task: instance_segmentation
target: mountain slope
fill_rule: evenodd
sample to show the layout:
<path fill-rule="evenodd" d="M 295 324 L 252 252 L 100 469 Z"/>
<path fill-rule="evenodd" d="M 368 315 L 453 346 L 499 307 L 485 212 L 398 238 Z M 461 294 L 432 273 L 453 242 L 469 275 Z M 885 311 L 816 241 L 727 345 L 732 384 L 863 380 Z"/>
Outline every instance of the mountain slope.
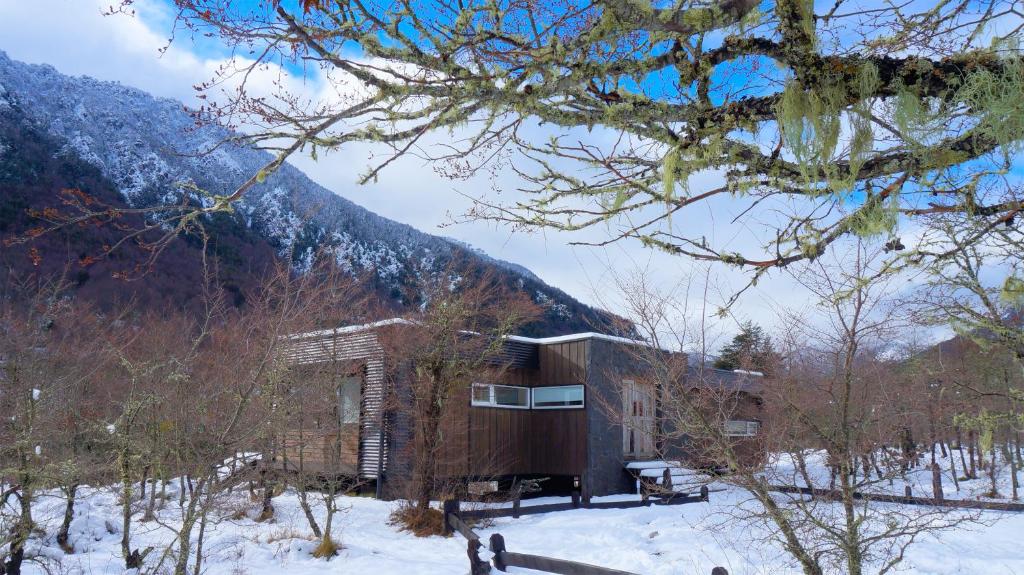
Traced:
<path fill-rule="evenodd" d="M 217 146 L 229 133 L 217 126 L 198 125 L 178 101 L 155 98 L 143 92 L 114 83 L 65 76 L 50 67 L 16 63 L 0 51 L 0 113 L 7 126 L 0 142 L 0 159 L 12 163 L 12 151 L 27 146 L 18 139 L 30 137 L 57 163 L 48 161 L 32 169 L 46 173 L 60 168 L 61 162 L 94 168 L 93 184 L 104 189 L 108 198 L 136 208 L 170 202 L 183 195 L 181 184 L 190 184 L 214 194 L 228 193 L 268 161 L 267 153 L 232 145 Z M 451 261 L 459 261 L 469 279 L 487 271 L 495 272 L 504 283 L 523 290 L 548 307 L 544 320 L 527 331 L 547 335 L 593 329 L 606 323 L 607 316 L 546 285 L 526 269 L 481 254 L 457 242 L 424 233 L 375 214 L 321 187 L 288 163 L 249 192 L 234 214 L 212 224 L 214 238 L 237 277 L 233 281 L 241 284 L 264 268 L 269 253 L 291 258 L 296 270 L 306 269 L 317 250 L 328 248 L 339 266 L 354 273 L 372 272 L 378 293 L 398 306 L 410 304 L 402 295 L 419 265 L 438 270 Z M 9 177 L 1 185 L 22 186 L 20 203 L 38 205 L 46 198 L 55 199 L 60 187 L 75 186 L 58 178 L 28 190 L 25 178 L 37 183 L 48 180 L 22 174 L 23 180 Z M 13 218 L 14 202 L 5 202 L 8 220 Z M 183 247 L 174 249 L 184 254 L 190 248 Z M 15 195 L 4 188 L 5 197 Z"/>

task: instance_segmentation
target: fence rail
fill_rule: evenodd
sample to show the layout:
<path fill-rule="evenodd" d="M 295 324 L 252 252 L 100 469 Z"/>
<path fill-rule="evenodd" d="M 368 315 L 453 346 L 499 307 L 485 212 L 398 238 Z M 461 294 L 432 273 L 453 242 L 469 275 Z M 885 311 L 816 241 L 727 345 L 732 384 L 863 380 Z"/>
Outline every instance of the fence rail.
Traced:
<path fill-rule="evenodd" d="M 626 509 L 644 507 L 655 505 L 676 505 L 709 501 L 709 492 L 707 487 L 703 486 L 697 494 L 680 493 L 666 494 L 656 496 L 652 495 L 646 500 L 618 501 L 610 501 L 596 502 L 584 500 L 574 495 L 572 501 L 564 503 L 543 504 L 528 506 L 521 506 L 521 501 L 517 496 L 513 501 L 511 507 L 491 508 L 485 508 L 461 511 L 461 516 L 466 519 L 478 519 L 508 517 L 517 518 L 521 516 L 539 514 L 577 509 Z"/>
<path fill-rule="evenodd" d="M 472 575 L 487 575 L 490 571 L 490 564 L 480 558 L 479 553 L 482 546 L 480 537 L 465 521 L 474 518 L 517 517 L 524 515 L 582 508 L 587 509 L 597 509 L 646 507 L 653 504 L 662 505 L 672 505 L 709 500 L 706 486 L 699 496 L 682 495 L 669 497 L 662 500 L 589 503 L 580 501 L 579 496 L 574 496 L 572 502 L 567 504 L 549 504 L 521 508 L 517 497 L 512 508 L 485 509 L 461 511 L 459 500 L 444 501 L 444 525 L 446 534 L 459 533 L 467 540 L 467 551 Z M 567 560 L 508 551 L 503 536 L 497 532 L 490 536 L 488 548 L 493 555 L 492 561 L 494 568 L 504 572 L 510 567 L 517 567 L 561 575 L 639 575 L 635 573 Z M 727 569 L 715 566 L 711 575 L 728 575 Z"/>
<path fill-rule="evenodd" d="M 975 501 L 958 499 L 939 499 L 906 495 L 873 494 L 857 492 L 853 494 L 854 499 L 879 502 L 941 507 L 998 511 L 1024 512 L 1024 504 L 1018 503 L 987 501 Z M 798 493 L 830 500 L 838 500 L 842 498 L 842 492 L 837 490 L 781 485 L 771 485 L 770 489 L 784 493 Z"/>

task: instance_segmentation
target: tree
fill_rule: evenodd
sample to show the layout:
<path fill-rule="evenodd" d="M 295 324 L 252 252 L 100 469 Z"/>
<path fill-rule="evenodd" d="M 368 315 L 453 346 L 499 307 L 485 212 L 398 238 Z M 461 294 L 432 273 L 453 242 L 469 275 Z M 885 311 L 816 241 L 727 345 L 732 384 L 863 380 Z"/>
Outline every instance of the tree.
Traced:
<path fill-rule="evenodd" d="M 386 153 L 361 179 L 368 182 L 400 155 L 415 153 L 444 162 L 442 172 L 462 178 L 484 168 L 509 168 L 519 176 L 524 194 L 505 201 L 481 198 L 471 216 L 493 218 L 524 227 L 576 231 L 615 223 L 602 244 L 630 238 L 671 253 L 747 268 L 755 279 L 773 269 L 818 257 L 841 237 L 883 237 L 895 262 L 904 246 L 896 234 L 898 221 L 936 214 L 962 214 L 985 228 L 1013 221 L 1023 204 L 1010 169 L 1024 137 L 1024 103 L 1016 96 L 1024 85 L 1024 65 L 1018 44 L 1024 20 L 1012 1 L 884 4 L 870 9 L 845 0 L 818 7 L 805 0 L 781 0 L 768 6 L 752 0 L 689 1 L 601 0 L 594 2 L 509 0 L 439 3 L 320 0 L 242 4 L 228 0 L 180 0 L 176 24 L 196 35 L 215 35 L 241 56 L 198 89 L 208 104 L 198 116 L 248 128 L 230 140 L 273 151 L 273 159 L 233 191 L 204 198 L 202 213 L 227 209 L 297 151 L 316 155 L 357 142 L 377 142 Z M 702 210 L 729 215 L 765 231 L 748 235 L 755 247 L 739 252 L 682 223 Z M 258 73 L 279 65 L 322 75 L 329 97 L 308 99 L 281 82 L 271 95 L 251 84 Z M 425 145 L 433 133 L 453 132 L 440 146 Z M 690 186 L 707 175 L 719 182 L 710 186 Z"/>
<path fill-rule="evenodd" d="M 752 502 L 721 511 L 731 530 L 738 524 L 750 526 L 752 536 L 777 543 L 805 575 L 891 573 L 900 567 L 907 547 L 926 535 L 976 519 L 978 515 L 937 507 L 879 505 L 860 495 L 886 488 L 907 470 L 903 454 L 890 448 L 908 422 L 919 421 L 919 403 L 909 404 L 896 398 L 901 391 L 887 356 L 892 354 L 890 342 L 900 332 L 901 322 L 887 296 L 892 289 L 890 276 L 876 277 L 881 265 L 875 251 L 859 245 L 852 254 L 832 252 L 799 273 L 799 280 L 813 295 L 814 306 L 785 311 L 783 336 L 771 377 L 757 379 L 758 394 L 763 402 L 761 425 L 755 438 L 730 437 L 724 423 L 743 407 L 736 387 L 716 386 L 714 374 L 690 367 L 684 353 L 666 353 L 664 350 L 705 349 L 706 327 L 694 320 L 694 310 L 686 308 L 686 301 L 652 291 L 650 282 L 642 279 L 626 283 L 627 316 L 642 333 L 649 346 L 630 346 L 637 363 L 646 367 L 644 376 L 659 388 L 659 412 L 664 421 L 658 456 L 668 461 L 679 459 L 677 445 L 691 446 L 692 451 L 729 468 L 731 473 L 703 478 L 703 481 L 723 481 L 747 492 Z M 831 478 L 809 470 L 811 457 L 834 468 Z M 778 492 L 776 485 L 812 487 L 813 497 L 799 492 Z M 736 374 L 747 378 L 738 389 L 752 389 L 752 374 Z M 701 323 L 708 310 L 700 310 Z"/>
<path fill-rule="evenodd" d="M 439 533 L 441 516 L 429 507 L 433 496 L 450 494 L 457 489 L 448 470 L 453 463 L 464 461 L 465 453 L 457 446 L 465 444 L 465 424 L 458 411 L 468 405 L 472 382 L 493 381 L 505 368 L 502 356 L 505 337 L 536 318 L 540 310 L 526 294 L 507 289 L 489 273 L 470 278 L 455 275 L 456 266 L 452 265 L 441 272 L 422 271 L 415 287 L 415 300 L 420 302 L 419 311 L 395 328 L 382 341 L 386 356 L 395 360 L 389 377 L 392 394 L 388 404 L 410 424 L 412 439 L 407 448 L 411 468 L 408 472 L 407 495 L 410 505 L 397 511 L 396 519 L 418 534 Z"/>
<path fill-rule="evenodd" d="M 957 218 L 946 217 L 929 220 L 922 249 L 939 256 L 929 262 L 927 279 L 908 299 L 922 323 L 952 327 L 960 336 L 970 338 L 981 346 L 1000 345 L 1011 353 L 1024 374 L 1024 258 L 1024 235 L 1012 226 L 1001 225 L 986 234 L 983 241 L 971 241 L 981 233 L 972 222 Z"/>
<path fill-rule="evenodd" d="M 4 414 L 0 428 L 0 552 L 0 573 L 15 575 L 21 573 L 23 561 L 46 561 L 28 550 L 29 541 L 40 533 L 33 515 L 38 499 L 54 487 L 61 487 L 65 501 L 65 519 L 55 537 L 65 552 L 72 552 L 68 529 L 74 510 L 78 483 L 84 479 L 104 480 L 102 454 L 105 445 L 96 404 L 88 391 L 113 358 L 97 342 L 117 332 L 113 327 L 118 317 L 99 317 L 88 308 L 67 297 L 67 284 L 60 277 L 49 279 L 33 276 L 20 279 L 12 276 L 0 285 L 0 413 Z"/>
<path fill-rule="evenodd" d="M 745 369 L 768 373 L 775 356 L 770 337 L 765 334 L 763 329 L 750 321 L 741 324 L 741 331 L 734 337 L 732 341 L 722 348 L 718 357 L 713 364 L 715 368 L 728 370 Z"/>

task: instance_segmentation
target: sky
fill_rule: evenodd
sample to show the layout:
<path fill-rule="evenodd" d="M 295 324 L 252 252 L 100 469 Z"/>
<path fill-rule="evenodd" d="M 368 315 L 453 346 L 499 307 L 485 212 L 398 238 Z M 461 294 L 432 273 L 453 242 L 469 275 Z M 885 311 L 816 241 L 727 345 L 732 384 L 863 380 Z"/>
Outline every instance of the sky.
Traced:
<path fill-rule="evenodd" d="M 516 233 L 506 226 L 486 222 L 453 223 L 472 203 L 464 196 L 485 194 L 492 183 L 482 177 L 465 181 L 448 180 L 435 173 L 434 167 L 410 156 L 390 166 L 374 184 L 357 185 L 357 177 L 366 170 L 371 147 L 353 146 L 313 159 L 301 156 L 292 162 L 323 186 L 377 213 L 429 233 L 457 238 L 496 257 L 526 266 L 544 280 L 583 301 L 617 312 L 622 301 L 608 281 L 610 275 L 643 270 L 652 284 L 668 290 L 689 278 L 698 286 L 689 297 L 688 308 L 699 311 L 706 300 L 712 310 L 745 282 L 740 272 L 719 264 L 712 267 L 648 249 L 636 243 L 618 243 L 606 248 L 568 245 L 571 240 L 598 239 L 605 230 L 593 230 L 587 235 L 556 233 Z M 120 82 L 158 95 L 196 104 L 193 85 L 209 79 L 225 56 L 214 41 L 198 42 L 180 34 L 165 52 L 172 22 L 168 0 L 141 0 L 135 4 L 135 16 L 103 14 L 113 0 L 0 0 L 0 49 L 16 60 L 51 65 L 62 73 Z M 776 324 L 780 308 L 806 305 L 808 295 L 786 274 L 776 273 L 745 293 L 727 318 L 714 320 L 714 333 L 731 334 L 740 321 L 752 320 L 770 328 Z M 713 241 L 738 250 L 751 234 L 723 225 L 743 205 L 708 206 L 704 216 L 672 224 L 692 226 Z M 292 85 L 312 95 L 323 89 L 315 79 L 289 78 Z M 714 185 L 713 177 L 690 185 Z M 502 186 L 515 187 L 515 182 L 503 181 Z"/>

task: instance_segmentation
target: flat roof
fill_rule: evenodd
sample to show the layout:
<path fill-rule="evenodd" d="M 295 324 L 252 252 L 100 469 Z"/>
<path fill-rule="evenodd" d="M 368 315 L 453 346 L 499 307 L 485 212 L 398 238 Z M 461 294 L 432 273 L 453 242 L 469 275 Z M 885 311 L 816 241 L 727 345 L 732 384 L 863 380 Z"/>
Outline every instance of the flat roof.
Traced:
<path fill-rule="evenodd" d="M 658 347 L 646 341 L 594 332 L 582 332 L 578 333 L 547 337 L 532 337 L 513 335 L 505 335 L 504 339 L 515 342 L 539 345 L 546 345 L 572 342 L 593 339 L 623 344 L 634 345 L 654 348 Z M 399 317 L 382 320 L 368 323 L 301 333 L 283 336 L 288 339 L 299 339 L 356 333 L 392 325 L 417 325 L 417 321 Z M 663 348 L 657 348 L 669 352 L 673 351 Z"/>

